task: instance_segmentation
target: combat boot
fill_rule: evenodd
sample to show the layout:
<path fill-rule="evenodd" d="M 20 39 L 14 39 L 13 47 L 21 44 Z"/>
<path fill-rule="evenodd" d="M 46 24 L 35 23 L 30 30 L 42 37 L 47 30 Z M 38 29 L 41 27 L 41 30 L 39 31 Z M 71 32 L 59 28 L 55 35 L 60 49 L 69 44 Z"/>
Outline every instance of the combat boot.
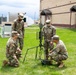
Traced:
<path fill-rule="evenodd" d="M 58 67 L 60 68 L 64 67 L 64 66 L 63 62 L 61 62 Z"/>
<path fill-rule="evenodd" d="M 50 61 L 50 65 L 54 64 L 53 63 L 51 59 Z"/>
<path fill-rule="evenodd" d="M 8 60 L 3 60 L 3 65 L 1 66 L 5 66 L 9 64 Z"/>
<path fill-rule="evenodd" d="M 14 67 L 19 67 L 19 64 L 15 64 Z"/>

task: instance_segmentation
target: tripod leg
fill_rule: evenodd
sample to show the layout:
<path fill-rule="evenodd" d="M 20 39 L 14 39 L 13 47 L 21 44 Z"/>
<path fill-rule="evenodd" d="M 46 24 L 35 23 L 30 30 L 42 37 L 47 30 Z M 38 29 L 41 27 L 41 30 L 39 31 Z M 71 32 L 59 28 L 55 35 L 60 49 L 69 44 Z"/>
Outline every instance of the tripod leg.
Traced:
<path fill-rule="evenodd" d="M 38 47 L 36 47 L 36 52 L 35 59 L 37 59 Z"/>
<path fill-rule="evenodd" d="M 41 59 L 42 52 L 42 48 L 40 47 L 39 55 L 39 59 Z"/>
<path fill-rule="evenodd" d="M 24 57 L 23 62 L 24 64 L 25 59 L 29 49 L 27 49 L 27 50 Z"/>

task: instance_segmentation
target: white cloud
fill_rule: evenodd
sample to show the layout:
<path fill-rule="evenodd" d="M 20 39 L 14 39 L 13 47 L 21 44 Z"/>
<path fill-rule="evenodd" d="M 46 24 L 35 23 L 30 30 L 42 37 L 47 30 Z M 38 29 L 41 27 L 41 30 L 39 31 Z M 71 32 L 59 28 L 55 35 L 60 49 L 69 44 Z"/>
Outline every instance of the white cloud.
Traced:
<path fill-rule="evenodd" d="M 27 5 L 32 5 L 35 6 L 33 5 L 39 6 L 39 0 L 29 0 L 31 1 L 27 0 L 17 0 L 19 1 L 15 0 L 1 0 L 3 1 L 0 0 L 0 5 L 5 5 L 15 7 L 13 6 L 17 7 L 16 6 L 18 7 L 23 6 L 21 7 L 25 6 L 24 7 Z"/>
<path fill-rule="evenodd" d="M 37 17 L 39 14 L 39 0 L 0 0 L 0 14 L 4 13 L 3 14 L 10 12 L 15 12 L 13 13 L 18 12 L 26 12 L 27 14 L 28 15 L 32 17 L 33 17 L 33 16 L 36 11 Z"/>

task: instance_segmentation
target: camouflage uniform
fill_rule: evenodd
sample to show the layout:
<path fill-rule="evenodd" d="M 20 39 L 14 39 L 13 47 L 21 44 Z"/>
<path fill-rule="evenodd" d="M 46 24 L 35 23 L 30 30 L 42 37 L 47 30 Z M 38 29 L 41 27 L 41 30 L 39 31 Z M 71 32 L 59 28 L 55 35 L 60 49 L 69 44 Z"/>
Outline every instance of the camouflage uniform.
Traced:
<path fill-rule="evenodd" d="M 57 44 L 55 49 L 53 49 L 53 51 L 49 54 L 53 60 L 55 60 L 57 62 L 62 62 L 60 61 L 65 60 L 69 57 L 68 56 L 67 50 L 64 44 L 60 39 L 59 42 Z"/>
<path fill-rule="evenodd" d="M 50 47 L 50 51 L 53 47 L 53 44 L 50 45 L 51 40 L 52 42 L 52 37 L 56 34 L 56 30 L 54 26 L 50 25 L 50 26 L 45 25 L 43 28 L 43 33 L 44 39 L 44 43 L 45 55 L 45 59 L 48 59 L 48 50 Z"/>
<path fill-rule="evenodd" d="M 10 66 L 18 66 L 19 64 L 19 62 L 16 55 L 18 55 L 18 51 L 17 50 L 18 46 L 16 41 L 14 41 L 12 37 L 8 39 L 10 40 L 7 41 L 6 50 L 6 56 L 9 61 Z"/>
<path fill-rule="evenodd" d="M 19 34 L 18 43 L 19 41 L 20 49 L 22 50 L 23 49 L 23 45 L 24 33 L 24 21 L 23 20 L 19 21 L 17 20 L 19 19 L 16 19 L 13 24 L 12 29 L 13 31 L 17 31 Z"/>

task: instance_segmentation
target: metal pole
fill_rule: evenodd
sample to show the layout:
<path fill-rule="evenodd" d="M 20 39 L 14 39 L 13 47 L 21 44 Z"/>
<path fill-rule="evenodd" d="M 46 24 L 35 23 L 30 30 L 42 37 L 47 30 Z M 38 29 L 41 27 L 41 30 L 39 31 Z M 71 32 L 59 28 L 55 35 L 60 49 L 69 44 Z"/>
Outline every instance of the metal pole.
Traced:
<path fill-rule="evenodd" d="M 24 57 L 23 62 L 24 64 L 25 59 L 29 49 L 28 48 Z"/>
<path fill-rule="evenodd" d="M 70 27 L 71 29 L 71 24 L 72 12 L 70 12 Z"/>
<path fill-rule="evenodd" d="M 35 24 L 36 12 L 34 14 L 34 24 Z"/>
<path fill-rule="evenodd" d="M 38 47 L 36 47 L 36 52 L 35 59 L 37 59 Z"/>
<path fill-rule="evenodd" d="M 75 15 L 75 29 L 76 27 L 76 13 Z"/>

